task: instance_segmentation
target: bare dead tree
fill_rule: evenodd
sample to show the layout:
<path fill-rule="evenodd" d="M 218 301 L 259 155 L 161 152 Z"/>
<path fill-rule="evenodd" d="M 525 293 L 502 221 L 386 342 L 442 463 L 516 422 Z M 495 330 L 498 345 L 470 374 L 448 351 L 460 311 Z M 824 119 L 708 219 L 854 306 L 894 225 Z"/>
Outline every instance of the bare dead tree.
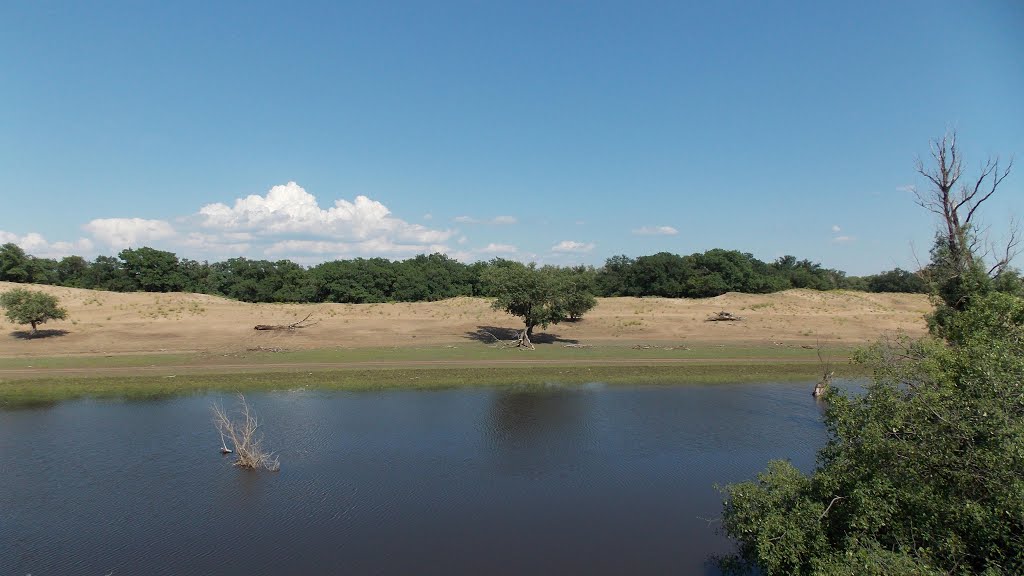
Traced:
<path fill-rule="evenodd" d="M 995 257 L 995 262 L 988 271 L 990 276 L 998 275 L 1018 253 L 1020 238 L 1018 222 L 1012 220 L 1010 234 L 1003 250 L 996 251 L 993 246 L 983 248 L 981 244 L 985 242 L 975 220 L 979 207 L 992 197 L 1011 172 L 1013 165 L 1012 159 L 1001 169 L 999 157 L 987 159 L 981 166 L 977 177 L 972 180 L 964 180 L 963 159 L 958 146 L 956 131 L 950 131 L 940 139 L 930 141 L 930 152 L 934 164 L 928 166 L 919 158 L 916 163 L 916 171 L 930 182 L 931 187 L 926 191 L 914 189 L 917 204 L 939 216 L 942 221 L 943 240 L 949 254 L 950 261 L 956 269 L 963 269 L 970 265 L 974 257 L 987 255 Z"/>
<path fill-rule="evenodd" d="M 259 427 L 258 418 L 245 399 L 243 395 L 239 394 L 239 413 L 237 418 L 230 416 L 222 405 L 216 403 L 211 406 L 213 413 L 214 423 L 221 437 L 222 443 L 221 452 L 225 454 L 234 453 L 236 458 L 235 465 L 245 468 L 254 469 L 264 468 L 270 471 L 277 471 L 280 467 L 278 458 L 262 448 L 262 437 L 256 434 Z M 231 448 L 225 441 L 230 440 Z"/>
<path fill-rule="evenodd" d="M 821 345 L 819 340 L 816 347 L 819 366 L 822 370 L 822 377 L 815 386 L 812 395 L 816 398 L 820 398 L 824 395 L 831 383 L 834 376 L 835 372 L 832 366 L 830 358 L 823 358 Z"/>

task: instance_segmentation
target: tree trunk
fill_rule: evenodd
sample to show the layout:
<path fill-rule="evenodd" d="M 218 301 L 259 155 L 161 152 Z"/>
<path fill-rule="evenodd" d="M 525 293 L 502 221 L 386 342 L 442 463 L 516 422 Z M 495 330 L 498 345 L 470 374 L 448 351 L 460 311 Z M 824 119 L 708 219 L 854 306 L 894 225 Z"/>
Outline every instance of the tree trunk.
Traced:
<path fill-rule="evenodd" d="M 535 325 L 533 324 L 527 324 L 526 330 L 526 334 L 528 338 L 533 336 L 533 332 Z"/>
<path fill-rule="evenodd" d="M 533 325 L 527 325 L 526 329 L 520 332 L 518 337 L 516 346 L 520 348 L 524 348 L 535 349 L 535 348 L 531 341 L 530 336 L 533 329 Z"/>
<path fill-rule="evenodd" d="M 31 328 L 31 335 L 35 337 L 38 333 L 37 326 L 37 322 L 33 321 L 30 322 Z"/>

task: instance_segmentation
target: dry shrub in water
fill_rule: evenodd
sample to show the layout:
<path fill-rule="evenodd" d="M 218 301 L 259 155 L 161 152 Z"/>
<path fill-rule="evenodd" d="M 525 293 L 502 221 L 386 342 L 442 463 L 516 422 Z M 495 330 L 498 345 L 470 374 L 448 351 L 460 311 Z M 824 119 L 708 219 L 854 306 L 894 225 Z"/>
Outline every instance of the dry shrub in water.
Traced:
<path fill-rule="evenodd" d="M 212 405 L 215 426 L 220 434 L 222 442 L 222 450 L 226 453 L 234 453 L 236 458 L 235 465 L 245 468 L 254 469 L 264 468 L 270 471 L 277 471 L 280 467 L 278 459 L 273 453 L 265 451 L 261 445 L 262 437 L 257 435 L 259 424 L 257 416 L 245 399 L 243 395 L 239 394 L 239 406 L 237 417 L 233 417 L 219 404 Z M 230 450 L 227 444 L 228 439 L 231 444 Z"/>

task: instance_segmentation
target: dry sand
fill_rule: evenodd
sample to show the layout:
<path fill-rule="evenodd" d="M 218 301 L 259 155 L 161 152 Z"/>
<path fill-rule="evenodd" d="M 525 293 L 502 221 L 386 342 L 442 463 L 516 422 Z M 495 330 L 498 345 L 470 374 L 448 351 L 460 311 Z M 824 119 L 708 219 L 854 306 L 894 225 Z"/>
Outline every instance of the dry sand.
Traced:
<path fill-rule="evenodd" d="M 29 286 L 57 295 L 68 312 L 68 319 L 41 325 L 41 329 L 55 333 L 46 338 L 26 339 L 27 327 L 0 318 L 0 357 L 205 352 L 229 353 L 263 346 L 293 350 L 339 347 L 425 346 L 466 343 L 481 338 L 480 329 L 503 336 L 502 330 L 521 328 L 520 320 L 489 308 L 488 300 L 463 297 L 433 303 L 349 304 L 247 304 L 213 296 L 190 294 L 118 293 L 57 287 Z M 769 295 L 727 294 L 709 299 L 605 298 L 580 321 L 563 323 L 538 332 L 593 345 L 631 345 L 639 343 L 740 343 L 760 345 L 831 343 L 837 345 L 862 343 L 901 330 L 913 336 L 925 333 L 924 315 L 931 309 L 927 298 L 921 295 L 791 290 Z M 255 331 L 255 324 L 285 324 L 299 320 L 311 312 L 316 324 L 306 329 L 290 331 Z M 745 318 L 738 322 L 705 322 L 707 317 L 723 309 Z M 0 291 L 27 286 L 0 282 Z"/>

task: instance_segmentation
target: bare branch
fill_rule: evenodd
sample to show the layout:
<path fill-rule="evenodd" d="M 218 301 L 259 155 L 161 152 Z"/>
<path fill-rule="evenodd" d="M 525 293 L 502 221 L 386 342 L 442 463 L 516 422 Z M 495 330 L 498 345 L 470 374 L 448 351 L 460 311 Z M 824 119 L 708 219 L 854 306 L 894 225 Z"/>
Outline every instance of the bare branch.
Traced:
<path fill-rule="evenodd" d="M 989 158 L 980 168 L 980 172 L 973 181 L 956 189 L 963 176 L 963 160 L 960 154 L 955 131 L 949 131 L 942 138 L 930 141 L 930 153 L 934 165 L 926 167 L 920 159 L 916 161 L 915 170 L 932 184 L 928 191 L 914 190 L 915 200 L 918 205 L 940 216 L 944 227 L 942 234 L 954 276 L 961 274 L 978 258 L 987 259 L 995 257 L 995 252 L 983 252 L 986 248 L 985 232 L 981 232 L 973 226 L 978 209 L 992 197 L 1012 171 L 1012 159 L 1005 168 L 1001 168 L 999 158 Z M 1016 254 L 1018 234 L 1013 233 L 1002 256 L 989 270 L 990 275 L 1004 269 Z"/>
<path fill-rule="evenodd" d="M 1020 222 L 1017 218 L 1011 219 L 1009 237 L 1006 242 L 1002 257 L 989 269 L 988 274 L 991 278 L 1001 273 L 1009 264 L 1021 251 L 1019 247 L 1021 242 Z"/>
<path fill-rule="evenodd" d="M 1004 171 L 999 172 L 999 162 L 998 158 L 994 161 L 990 159 L 982 169 L 982 173 L 976 182 L 973 190 L 969 195 L 965 195 L 965 200 L 960 203 L 957 208 L 967 202 L 971 202 L 988 176 L 992 176 L 991 184 L 988 191 L 980 200 L 972 203 L 969 207 L 968 214 L 962 223 L 969 224 L 977 208 L 994 194 L 998 187 L 1011 172 L 1013 164 L 1012 158 Z"/>
<path fill-rule="evenodd" d="M 835 496 L 820 516 L 819 521 L 825 518 L 825 517 L 830 510 L 833 505 L 838 501 L 845 499 L 845 497 L 839 496 Z"/>
<path fill-rule="evenodd" d="M 220 404 L 214 404 L 210 407 L 213 413 L 214 423 L 221 437 L 222 443 L 221 453 L 236 453 L 235 466 L 253 469 L 262 468 L 272 471 L 277 471 L 280 467 L 278 459 L 273 454 L 262 449 L 261 445 L 262 439 L 256 435 L 259 425 L 258 418 L 245 399 L 243 395 L 239 394 L 239 400 L 241 415 L 241 420 L 234 420 Z M 226 438 L 231 440 L 231 449 L 225 442 Z"/>

